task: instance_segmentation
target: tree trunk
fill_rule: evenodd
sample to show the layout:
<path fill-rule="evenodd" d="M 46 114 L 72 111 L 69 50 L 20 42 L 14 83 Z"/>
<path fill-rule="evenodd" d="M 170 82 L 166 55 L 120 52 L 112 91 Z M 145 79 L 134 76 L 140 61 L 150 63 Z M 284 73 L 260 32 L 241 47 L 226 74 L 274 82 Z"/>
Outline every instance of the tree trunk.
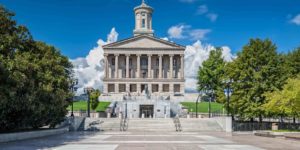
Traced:
<path fill-rule="evenodd" d="M 259 117 L 259 122 L 262 123 L 263 119 L 261 115 Z"/>
<path fill-rule="evenodd" d="M 296 119 L 297 118 L 293 117 L 293 123 L 296 124 Z"/>

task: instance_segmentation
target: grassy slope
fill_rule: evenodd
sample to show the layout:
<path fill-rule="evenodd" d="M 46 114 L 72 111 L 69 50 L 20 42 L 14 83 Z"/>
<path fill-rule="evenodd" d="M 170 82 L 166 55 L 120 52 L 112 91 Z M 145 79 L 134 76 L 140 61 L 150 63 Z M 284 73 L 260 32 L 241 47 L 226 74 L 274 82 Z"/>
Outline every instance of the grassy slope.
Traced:
<path fill-rule="evenodd" d="M 78 111 L 81 110 L 86 111 L 87 109 L 87 102 L 83 101 L 78 101 L 80 102 L 74 102 L 74 111 Z M 101 111 L 105 111 L 106 109 L 110 104 L 110 102 L 99 102 L 99 104 L 97 108 L 96 109 L 97 112 Z M 68 110 L 71 110 L 71 104 L 68 108 Z"/>
<path fill-rule="evenodd" d="M 198 103 L 198 112 L 207 113 L 208 111 L 209 103 L 207 102 L 200 102 L 202 103 Z M 182 102 L 181 104 L 187 108 L 188 108 L 189 112 L 196 112 L 196 106 L 195 102 Z M 212 112 L 217 111 L 222 111 L 223 109 L 223 104 L 212 102 L 211 105 Z"/>

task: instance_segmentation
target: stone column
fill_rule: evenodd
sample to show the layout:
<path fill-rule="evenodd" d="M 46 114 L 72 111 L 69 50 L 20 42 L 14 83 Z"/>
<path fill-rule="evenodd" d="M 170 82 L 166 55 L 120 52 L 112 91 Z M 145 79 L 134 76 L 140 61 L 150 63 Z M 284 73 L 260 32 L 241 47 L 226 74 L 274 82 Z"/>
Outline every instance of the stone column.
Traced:
<path fill-rule="evenodd" d="M 131 56 L 127 54 L 126 57 L 126 78 L 129 78 L 129 56 Z"/>
<path fill-rule="evenodd" d="M 159 57 L 159 78 L 162 78 L 162 56 L 164 56 L 160 54 Z"/>
<path fill-rule="evenodd" d="M 140 78 L 140 56 L 142 55 L 138 54 L 137 55 L 137 78 Z"/>
<path fill-rule="evenodd" d="M 152 84 L 150 82 L 148 85 L 148 90 L 151 95 L 152 92 Z"/>
<path fill-rule="evenodd" d="M 170 93 L 174 93 L 174 85 L 175 84 L 171 83 L 169 85 L 169 91 Z"/>
<path fill-rule="evenodd" d="M 128 83 L 126 83 L 126 92 L 130 92 L 130 84 Z"/>
<path fill-rule="evenodd" d="M 182 95 L 185 91 L 185 88 L 184 83 L 182 84 L 180 84 L 180 93 L 182 93 Z"/>
<path fill-rule="evenodd" d="M 161 83 L 159 83 L 159 88 L 158 89 L 159 93 L 162 93 L 163 91 L 163 84 Z"/>
<path fill-rule="evenodd" d="M 119 84 L 117 82 L 115 85 L 115 93 L 119 93 Z"/>
<path fill-rule="evenodd" d="M 141 93 L 141 84 L 139 83 L 137 83 L 137 93 Z"/>
<path fill-rule="evenodd" d="M 105 78 L 108 78 L 108 57 L 107 59 L 108 55 L 106 54 L 104 54 L 105 70 Z"/>
<path fill-rule="evenodd" d="M 149 54 L 148 57 L 148 78 L 151 78 L 152 77 L 151 68 L 152 64 L 151 63 L 151 56 L 153 55 Z"/>
<path fill-rule="evenodd" d="M 173 56 L 175 55 L 170 55 L 170 70 L 169 79 L 172 79 L 173 77 Z"/>
<path fill-rule="evenodd" d="M 106 83 L 104 84 L 103 85 L 103 93 L 107 94 L 108 92 L 108 84 Z"/>
<path fill-rule="evenodd" d="M 118 78 L 118 67 L 119 69 L 118 64 L 118 56 L 120 55 L 116 54 L 115 55 L 115 78 Z"/>
<path fill-rule="evenodd" d="M 179 56 L 181 56 L 181 70 L 180 75 L 181 79 L 184 79 L 184 55 L 183 54 Z"/>

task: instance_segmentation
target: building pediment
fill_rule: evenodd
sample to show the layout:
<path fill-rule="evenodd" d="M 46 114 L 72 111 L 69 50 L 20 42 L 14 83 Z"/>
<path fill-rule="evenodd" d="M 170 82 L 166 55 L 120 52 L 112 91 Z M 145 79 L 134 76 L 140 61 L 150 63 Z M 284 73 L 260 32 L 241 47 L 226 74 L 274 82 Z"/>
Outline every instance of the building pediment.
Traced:
<path fill-rule="evenodd" d="M 137 48 L 144 49 L 185 49 L 184 47 L 174 43 L 161 39 L 150 36 L 145 35 L 141 35 L 139 36 L 138 36 L 127 39 L 113 43 L 103 46 L 104 49 L 139 49 Z"/>

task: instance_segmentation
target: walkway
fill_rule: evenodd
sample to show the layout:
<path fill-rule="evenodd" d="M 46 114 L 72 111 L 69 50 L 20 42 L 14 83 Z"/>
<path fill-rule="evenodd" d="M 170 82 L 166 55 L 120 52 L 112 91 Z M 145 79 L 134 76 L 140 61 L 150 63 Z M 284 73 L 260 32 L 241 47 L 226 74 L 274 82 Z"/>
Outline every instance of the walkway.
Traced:
<path fill-rule="evenodd" d="M 0 144 L 0 150 L 35 150 L 39 149 L 68 150 L 82 150 L 84 149 L 95 150 L 169 150 L 236 150 L 241 149 L 246 150 L 277 149 L 294 150 L 300 150 L 300 142 L 295 140 L 290 140 L 269 138 L 259 137 L 248 134 L 235 134 L 234 136 L 221 132 L 198 133 L 186 132 L 181 133 L 171 132 L 166 133 L 132 132 L 100 132 L 96 133 L 88 132 L 78 132 L 76 133 L 70 133 L 37 139 L 28 140 L 9 143 L 4 144 Z"/>

